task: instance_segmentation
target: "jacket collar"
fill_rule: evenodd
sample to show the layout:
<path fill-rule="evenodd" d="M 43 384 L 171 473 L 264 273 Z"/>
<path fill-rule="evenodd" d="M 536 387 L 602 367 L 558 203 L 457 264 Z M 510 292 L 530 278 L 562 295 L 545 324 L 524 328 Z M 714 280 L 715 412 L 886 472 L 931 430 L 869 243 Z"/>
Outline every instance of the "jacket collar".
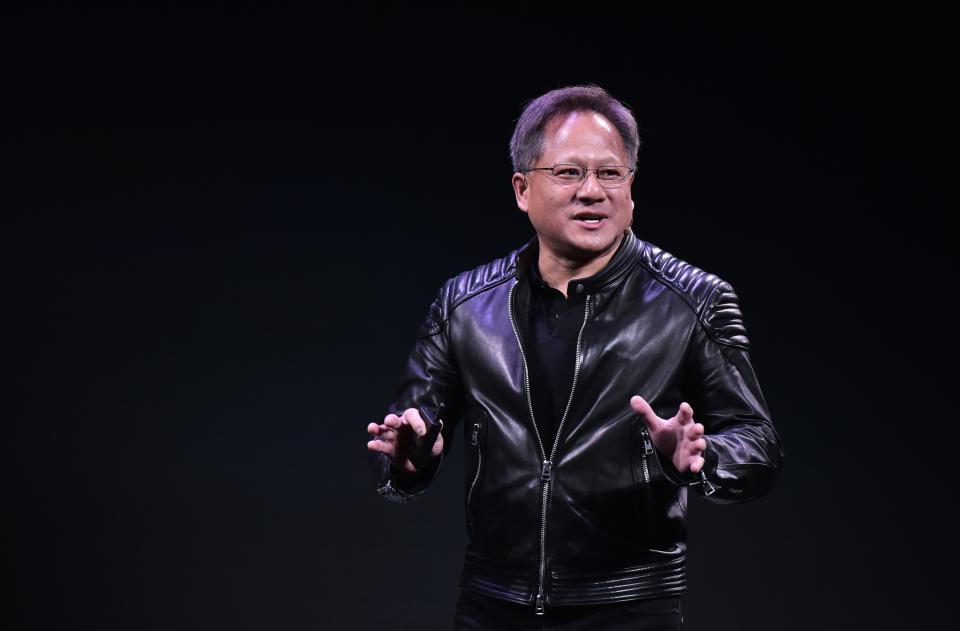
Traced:
<path fill-rule="evenodd" d="M 592 294 L 598 293 L 617 285 L 626 275 L 636 262 L 639 256 L 641 242 L 634 234 L 631 229 L 627 228 L 624 233 L 624 237 L 615 253 L 605 267 L 592 276 L 571 281 L 571 289 L 578 284 L 583 284 L 586 292 Z M 538 237 L 534 237 L 517 252 L 516 277 L 518 281 L 529 278 L 529 267 L 537 262 L 539 251 Z"/>

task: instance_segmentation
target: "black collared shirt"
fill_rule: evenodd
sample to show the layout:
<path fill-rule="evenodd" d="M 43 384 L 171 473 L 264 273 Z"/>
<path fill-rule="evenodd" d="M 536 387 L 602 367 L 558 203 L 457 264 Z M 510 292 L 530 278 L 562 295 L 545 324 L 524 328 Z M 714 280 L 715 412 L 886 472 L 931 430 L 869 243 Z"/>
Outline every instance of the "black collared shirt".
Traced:
<path fill-rule="evenodd" d="M 568 283 L 568 298 L 544 282 L 539 272 L 538 266 L 535 262 L 530 268 L 530 280 L 533 287 L 529 323 L 530 338 L 529 351 L 530 391 L 536 423 L 548 458 L 551 451 L 559 425 L 569 398 L 575 369 L 577 339 L 584 321 L 585 313 L 585 303 L 589 279 L 575 279 Z"/>

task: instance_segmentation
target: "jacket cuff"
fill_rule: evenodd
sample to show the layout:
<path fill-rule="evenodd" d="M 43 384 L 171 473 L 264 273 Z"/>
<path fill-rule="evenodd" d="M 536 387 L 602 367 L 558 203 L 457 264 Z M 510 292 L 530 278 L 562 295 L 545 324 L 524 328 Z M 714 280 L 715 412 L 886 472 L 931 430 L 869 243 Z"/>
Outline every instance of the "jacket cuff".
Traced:
<path fill-rule="evenodd" d="M 718 457 L 716 451 L 711 445 L 711 441 L 705 437 L 708 447 L 702 452 L 705 462 L 704 467 L 696 474 L 688 471 L 681 473 L 674 466 L 671 460 L 663 456 L 657 452 L 659 462 L 665 478 L 675 485 L 696 487 L 699 491 L 708 496 L 713 494 L 716 490 L 716 471 L 718 463 Z"/>
<path fill-rule="evenodd" d="M 443 451 L 426 467 L 420 471 L 410 472 L 396 468 L 388 458 L 384 458 L 386 466 L 381 478 L 383 482 L 377 490 L 378 494 L 390 501 L 397 503 L 407 503 L 412 501 L 423 494 L 438 474 L 443 461 Z"/>

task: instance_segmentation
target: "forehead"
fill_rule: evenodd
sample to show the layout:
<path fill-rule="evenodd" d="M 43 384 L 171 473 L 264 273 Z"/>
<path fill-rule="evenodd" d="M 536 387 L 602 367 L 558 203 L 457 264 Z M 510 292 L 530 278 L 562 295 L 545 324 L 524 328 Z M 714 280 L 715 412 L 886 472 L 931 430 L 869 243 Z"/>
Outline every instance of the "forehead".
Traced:
<path fill-rule="evenodd" d="M 602 154 L 611 154 L 619 159 L 625 157 L 625 148 L 619 132 L 609 119 L 594 111 L 576 111 L 554 116 L 549 120 L 544 129 L 544 156 L 550 155 L 560 158 L 564 155 L 583 153 L 598 157 Z"/>

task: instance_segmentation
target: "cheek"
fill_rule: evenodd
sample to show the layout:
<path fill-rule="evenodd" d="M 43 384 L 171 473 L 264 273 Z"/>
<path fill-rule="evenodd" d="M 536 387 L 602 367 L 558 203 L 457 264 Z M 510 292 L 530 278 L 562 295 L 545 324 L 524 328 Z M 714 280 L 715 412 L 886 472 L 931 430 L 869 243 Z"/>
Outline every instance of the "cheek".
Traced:
<path fill-rule="evenodd" d="M 530 219 L 536 228 L 548 228 L 556 223 L 556 219 L 554 215 L 542 207 L 538 207 L 536 210 L 529 213 Z"/>
<path fill-rule="evenodd" d="M 561 218 L 560 205 L 557 200 L 548 195 L 540 194 L 530 198 L 529 212 L 531 219 L 543 223 L 554 223 Z"/>

